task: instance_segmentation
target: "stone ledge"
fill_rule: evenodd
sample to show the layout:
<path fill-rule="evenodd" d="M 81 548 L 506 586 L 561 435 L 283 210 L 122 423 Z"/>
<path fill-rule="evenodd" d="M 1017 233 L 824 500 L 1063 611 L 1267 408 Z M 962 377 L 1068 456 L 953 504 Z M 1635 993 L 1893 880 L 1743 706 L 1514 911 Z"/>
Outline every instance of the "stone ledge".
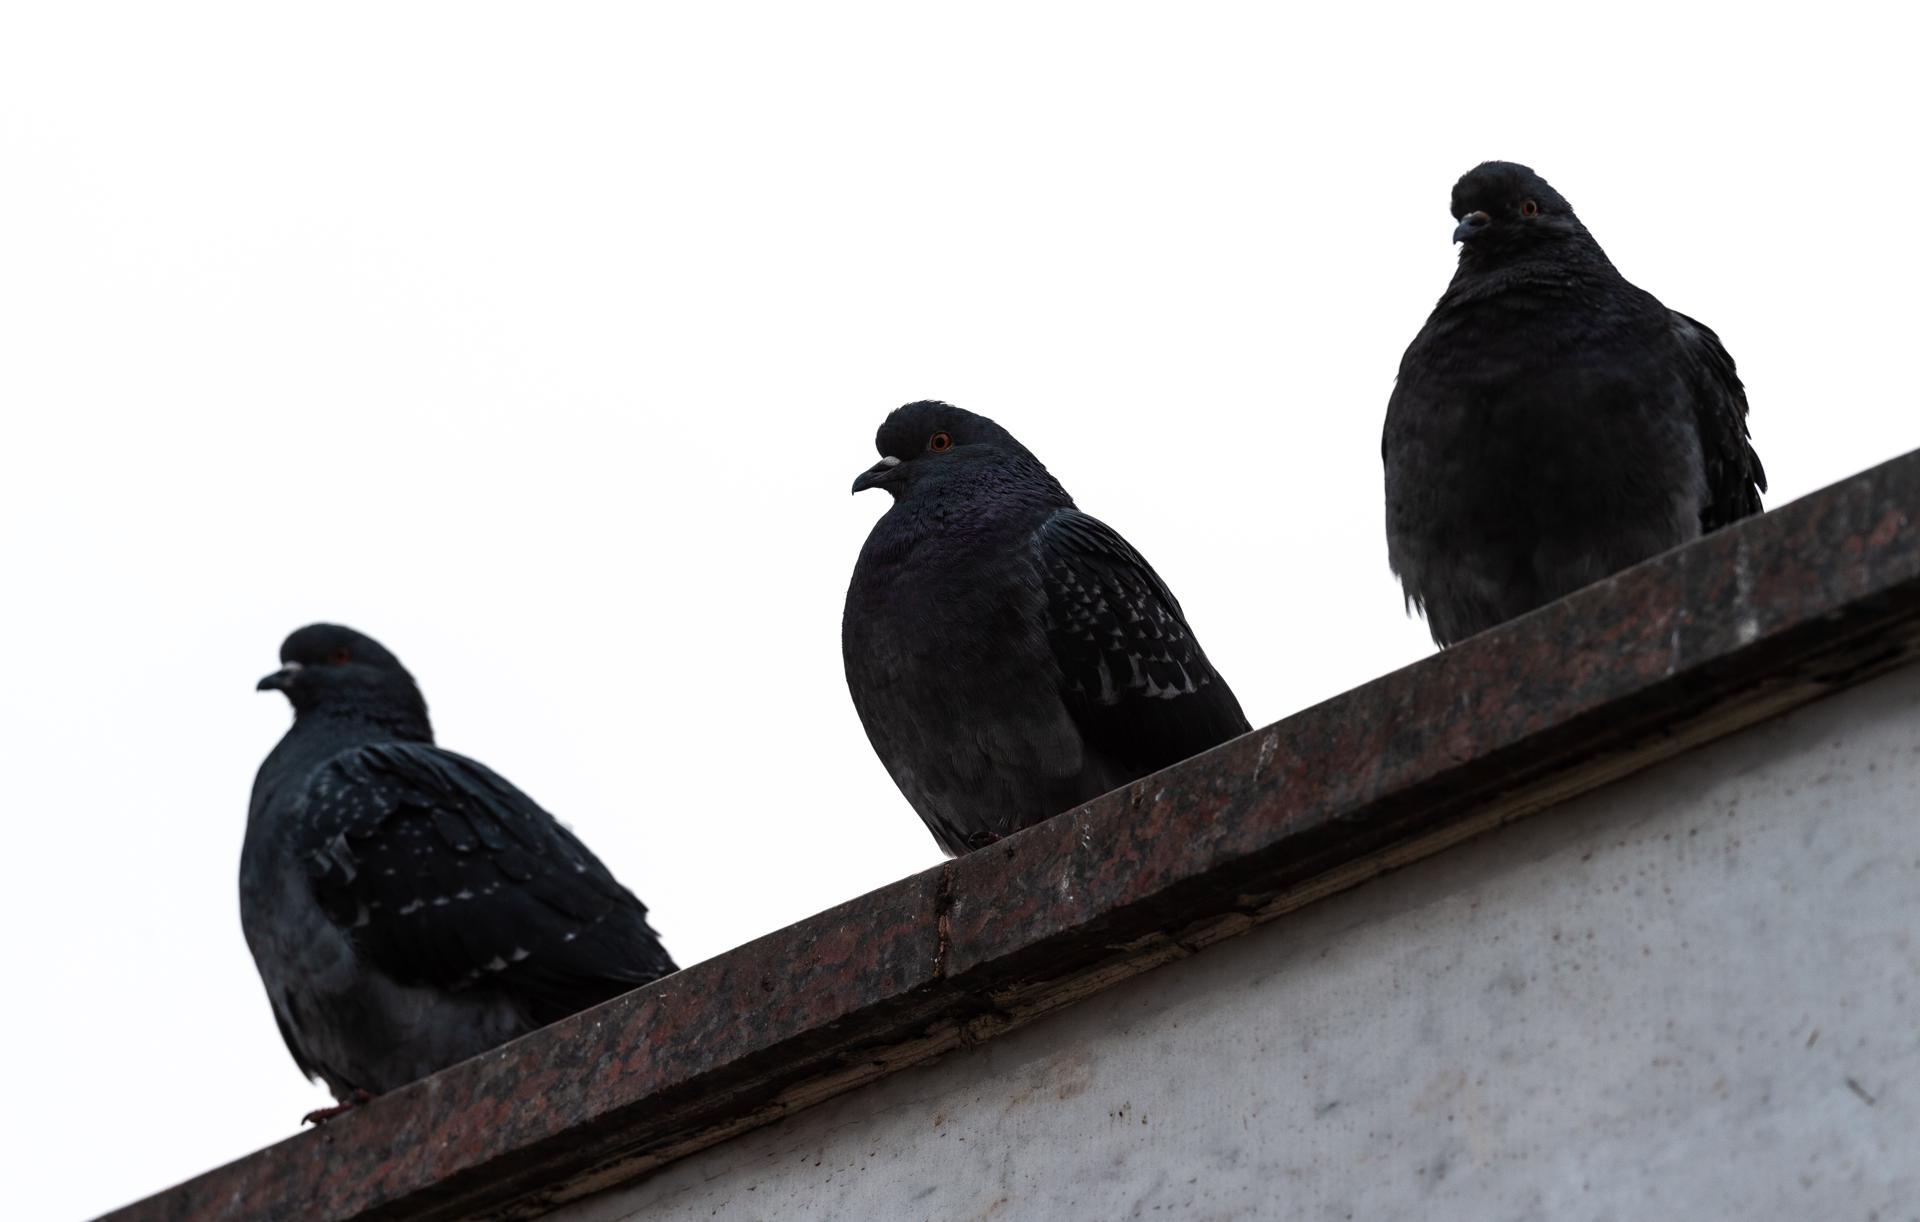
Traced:
<path fill-rule="evenodd" d="M 1912 660 L 1920 645 L 1920 451 L 1629 570 L 1553 605 L 1080 807 L 985 850 L 884 887 L 374 1101 L 318 1131 L 303 1133 L 108 1215 L 133 1220 L 521 1217 L 616 1183 L 878 1077 L 993 1036 L 1129 977 L 1463 839 Z"/>

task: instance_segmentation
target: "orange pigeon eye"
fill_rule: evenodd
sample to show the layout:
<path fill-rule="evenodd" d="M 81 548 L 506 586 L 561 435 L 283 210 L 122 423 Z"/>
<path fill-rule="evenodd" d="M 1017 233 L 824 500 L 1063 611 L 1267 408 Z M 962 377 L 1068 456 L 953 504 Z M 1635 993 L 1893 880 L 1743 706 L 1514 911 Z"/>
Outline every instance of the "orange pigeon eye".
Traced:
<path fill-rule="evenodd" d="M 938 453 L 950 449 L 953 444 L 953 440 L 947 432 L 942 431 L 933 434 L 928 443 L 929 450 Z"/>
<path fill-rule="evenodd" d="M 343 646 L 333 649 L 329 656 L 329 663 L 333 665 L 343 665 L 349 662 L 351 657 L 349 649 Z"/>
<path fill-rule="evenodd" d="M 1537 202 L 1531 199 L 1522 202 L 1520 206 L 1520 213 L 1523 218 L 1533 218 L 1538 214 L 1539 210 Z"/>

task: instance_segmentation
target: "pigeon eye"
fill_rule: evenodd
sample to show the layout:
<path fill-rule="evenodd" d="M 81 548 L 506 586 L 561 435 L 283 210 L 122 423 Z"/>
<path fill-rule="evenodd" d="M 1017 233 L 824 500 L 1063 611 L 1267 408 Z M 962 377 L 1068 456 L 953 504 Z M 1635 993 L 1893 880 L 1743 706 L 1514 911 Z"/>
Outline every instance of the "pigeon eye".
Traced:
<path fill-rule="evenodd" d="M 333 649 L 329 656 L 329 663 L 333 665 L 343 665 L 349 662 L 351 657 L 349 649 L 343 646 Z"/>
<path fill-rule="evenodd" d="M 1530 218 L 1534 217 L 1538 214 L 1539 208 L 1537 202 L 1531 199 L 1523 201 L 1520 206 L 1520 215 L 1524 218 Z"/>
<path fill-rule="evenodd" d="M 928 443 L 928 449 L 935 453 L 943 452 L 951 448 L 954 442 L 949 433 L 943 431 L 933 434 Z"/>

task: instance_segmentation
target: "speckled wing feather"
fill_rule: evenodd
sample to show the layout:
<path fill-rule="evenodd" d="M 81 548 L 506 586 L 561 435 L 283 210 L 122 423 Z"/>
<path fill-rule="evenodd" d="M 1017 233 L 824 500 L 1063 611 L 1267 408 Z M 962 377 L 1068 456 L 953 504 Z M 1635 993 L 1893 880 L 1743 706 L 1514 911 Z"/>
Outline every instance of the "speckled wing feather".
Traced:
<path fill-rule="evenodd" d="M 536 1022 L 549 1022 L 675 970 L 645 918 L 645 909 L 581 842 L 516 787 L 476 761 L 426 744 L 384 743 L 342 752 L 321 765 L 310 777 L 302 804 L 301 843 L 318 903 L 371 963 L 398 980 L 457 991 L 482 984 L 513 994 Z"/>
<path fill-rule="evenodd" d="M 1747 399 L 1732 358 L 1712 329 L 1677 311 L 1671 311 L 1675 336 L 1686 356 L 1707 483 L 1707 501 L 1701 513 L 1702 531 L 1710 531 L 1761 511 L 1760 494 L 1767 486 L 1763 467 L 1749 440 Z"/>
<path fill-rule="evenodd" d="M 1177 600 L 1145 560 L 1115 530 L 1076 509 L 1055 511 L 1035 532 L 1035 547 L 1048 598 L 1047 635 L 1064 680 L 1064 699 L 1089 748 L 1136 775 L 1177 762 L 1251 729 L 1234 695 L 1209 662 L 1187 624 Z"/>

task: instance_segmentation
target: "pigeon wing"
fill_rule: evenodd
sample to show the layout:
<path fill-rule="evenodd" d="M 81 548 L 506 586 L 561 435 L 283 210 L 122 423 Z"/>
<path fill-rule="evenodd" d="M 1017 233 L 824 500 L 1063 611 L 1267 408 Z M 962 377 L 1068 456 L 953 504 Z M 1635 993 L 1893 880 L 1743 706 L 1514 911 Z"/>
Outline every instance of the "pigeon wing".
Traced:
<path fill-rule="evenodd" d="M 1064 700 L 1089 749 L 1138 776 L 1189 757 L 1251 729 L 1235 697 L 1207 659 L 1171 592 L 1139 553 L 1109 526 L 1075 509 L 1061 509 L 1045 520 L 1035 532 L 1035 550 L 1047 597 L 1047 637 L 1062 674 Z"/>
<path fill-rule="evenodd" d="M 548 1022 L 669 973 L 675 967 L 645 919 L 645 908 L 576 837 L 516 787 L 476 761 L 428 744 L 389 742 L 342 752 L 314 771 L 304 795 L 302 841 L 314 893 L 322 908 L 372 964 L 401 981 L 456 991 L 480 985 L 515 995 L 536 1022 Z"/>
<path fill-rule="evenodd" d="M 1702 531 L 1710 531 L 1762 511 L 1760 495 L 1767 487 L 1764 469 L 1750 443 L 1747 422 L 1748 406 L 1744 388 L 1736 372 L 1734 361 L 1712 329 L 1677 311 L 1671 311 L 1673 332 L 1682 352 L 1693 401 L 1707 484 L 1707 499 L 1701 513 Z"/>

